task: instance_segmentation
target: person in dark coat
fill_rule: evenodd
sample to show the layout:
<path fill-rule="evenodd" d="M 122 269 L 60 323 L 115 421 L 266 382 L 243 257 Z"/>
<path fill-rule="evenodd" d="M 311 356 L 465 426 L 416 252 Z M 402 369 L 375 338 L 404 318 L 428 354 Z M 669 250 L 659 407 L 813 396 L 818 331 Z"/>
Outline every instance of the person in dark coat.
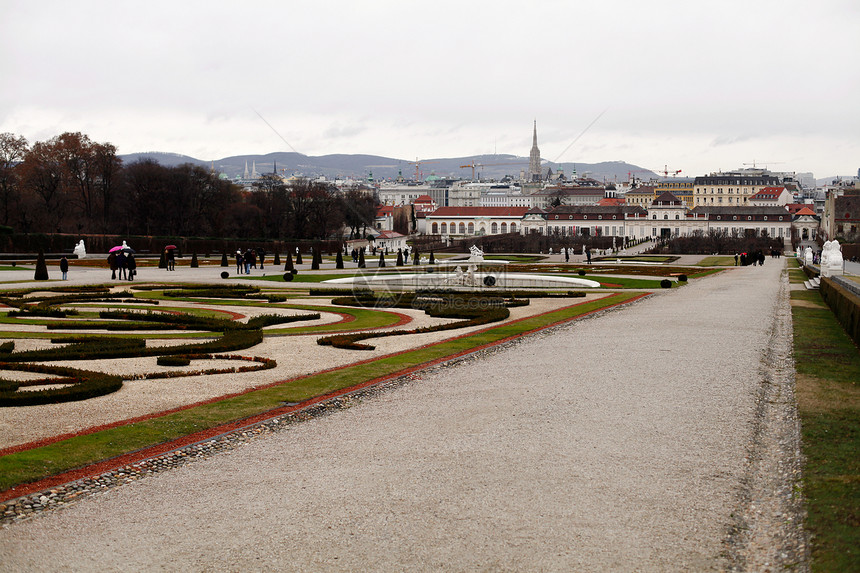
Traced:
<path fill-rule="evenodd" d="M 173 249 L 168 249 L 166 252 L 166 256 L 167 270 L 170 271 L 175 271 L 175 255 Z"/>
<path fill-rule="evenodd" d="M 133 282 L 136 271 L 136 262 L 135 258 L 133 254 L 129 253 L 129 254 L 126 258 L 126 264 L 128 271 L 128 280 Z"/>
<path fill-rule="evenodd" d="M 243 256 L 240 250 L 237 250 L 236 254 L 237 274 L 242 274 L 243 272 Z"/>
<path fill-rule="evenodd" d="M 117 264 L 116 260 L 117 256 L 115 252 L 108 254 L 107 261 L 112 272 L 111 280 L 116 280 L 116 274 Z"/>
<path fill-rule="evenodd" d="M 64 256 L 60 259 L 59 265 L 62 275 L 62 280 L 67 280 L 67 275 L 69 266 L 67 258 Z"/>
<path fill-rule="evenodd" d="M 117 277 L 121 280 L 126 279 L 126 256 L 121 250 L 116 257 L 116 265 L 119 272 Z"/>
<path fill-rule="evenodd" d="M 263 270 L 264 268 L 265 251 L 262 248 L 258 250 L 257 254 L 259 259 L 260 269 Z"/>

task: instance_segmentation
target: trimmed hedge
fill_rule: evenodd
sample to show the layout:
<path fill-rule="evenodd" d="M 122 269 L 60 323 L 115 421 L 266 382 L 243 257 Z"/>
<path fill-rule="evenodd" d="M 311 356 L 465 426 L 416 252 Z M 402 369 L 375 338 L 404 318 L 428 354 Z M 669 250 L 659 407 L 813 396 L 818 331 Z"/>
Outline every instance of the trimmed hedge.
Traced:
<path fill-rule="evenodd" d="M 102 373 L 71 368 L 0 362 L 0 370 L 8 370 L 43 373 L 57 375 L 63 377 L 28 381 L 24 382 L 4 380 L 0 381 L 0 407 L 37 405 L 82 400 L 115 392 L 121 388 L 123 382 L 121 377 Z M 44 385 L 72 384 L 66 387 L 21 392 L 17 390 L 22 386 Z"/>
<path fill-rule="evenodd" d="M 159 356 L 157 359 L 157 364 L 161 366 L 173 366 L 175 367 L 188 366 L 192 360 L 186 356 L 176 355 L 167 355 L 163 356 Z"/>

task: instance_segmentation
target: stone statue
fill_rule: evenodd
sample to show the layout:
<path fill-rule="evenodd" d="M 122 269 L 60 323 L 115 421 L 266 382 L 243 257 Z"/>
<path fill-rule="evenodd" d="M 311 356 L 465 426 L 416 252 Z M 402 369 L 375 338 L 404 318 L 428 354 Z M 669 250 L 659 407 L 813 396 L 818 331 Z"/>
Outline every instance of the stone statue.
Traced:
<path fill-rule="evenodd" d="M 470 256 L 467 262 L 481 262 L 485 259 L 483 257 L 484 253 L 480 248 L 474 245 L 470 249 Z"/>
<path fill-rule="evenodd" d="M 82 259 L 86 258 L 86 251 L 83 240 L 80 240 L 78 244 L 74 248 L 73 252 L 77 257 L 78 259 Z"/>
<path fill-rule="evenodd" d="M 813 255 L 811 247 L 806 247 L 805 251 L 804 252 L 804 262 L 809 265 L 813 265 Z"/>
<path fill-rule="evenodd" d="M 822 251 L 821 262 L 820 261 L 821 276 L 826 277 L 839 275 L 843 275 L 843 266 L 844 260 L 841 251 L 841 247 L 837 240 L 826 242 Z"/>

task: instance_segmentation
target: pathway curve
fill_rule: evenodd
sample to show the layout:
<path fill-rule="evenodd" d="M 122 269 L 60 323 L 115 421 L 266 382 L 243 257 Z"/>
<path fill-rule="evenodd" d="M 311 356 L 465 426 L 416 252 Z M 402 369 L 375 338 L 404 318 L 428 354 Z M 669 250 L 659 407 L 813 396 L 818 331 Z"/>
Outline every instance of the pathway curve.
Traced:
<path fill-rule="evenodd" d="M 760 489 L 778 487 L 757 475 L 772 456 L 791 458 L 782 468 L 795 468 L 792 418 L 777 430 L 788 435 L 786 447 L 769 447 L 769 423 L 784 424 L 762 411 L 764 382 L 784 384 L 789 398 L 791 378 L 783 352 L 774 363 L 772 347 L 786 348 L 785 286 L 780 263 L 769 261 L 764 267 L 737 268 L 596 317 L 578 321 L 448 367 L 441 367 L 345 410 L 290 426 L 231 452 L 153 476 L 0 530 L 0 568 L 7 570 L 186 570 L 190 571 L 287 570 L 609 570 L 632 571 L 766 569 L 775 564 L 758 549 L 785 535 L 771 524 L 784 520 L 782 504 L 751 510 Z"/>

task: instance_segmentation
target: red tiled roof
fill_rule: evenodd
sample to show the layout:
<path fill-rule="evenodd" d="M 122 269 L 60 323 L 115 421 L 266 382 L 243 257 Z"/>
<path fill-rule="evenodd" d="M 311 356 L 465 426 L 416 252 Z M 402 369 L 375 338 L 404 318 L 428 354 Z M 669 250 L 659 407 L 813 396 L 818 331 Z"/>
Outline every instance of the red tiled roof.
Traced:
<path fill-rule="evenodd" d="M 611 206 L 627 204 L 624 198 L 615 198 L 604 198 L 598 201 L 597 205 L 602 206 Z"/>
<path fill-rule="evenodd" d="M 808 206 L 804 206 L 804 207 L 791 214 L 798 216 L 815 216 L 816 214 L 815 212 L 811 210 Z"/>

